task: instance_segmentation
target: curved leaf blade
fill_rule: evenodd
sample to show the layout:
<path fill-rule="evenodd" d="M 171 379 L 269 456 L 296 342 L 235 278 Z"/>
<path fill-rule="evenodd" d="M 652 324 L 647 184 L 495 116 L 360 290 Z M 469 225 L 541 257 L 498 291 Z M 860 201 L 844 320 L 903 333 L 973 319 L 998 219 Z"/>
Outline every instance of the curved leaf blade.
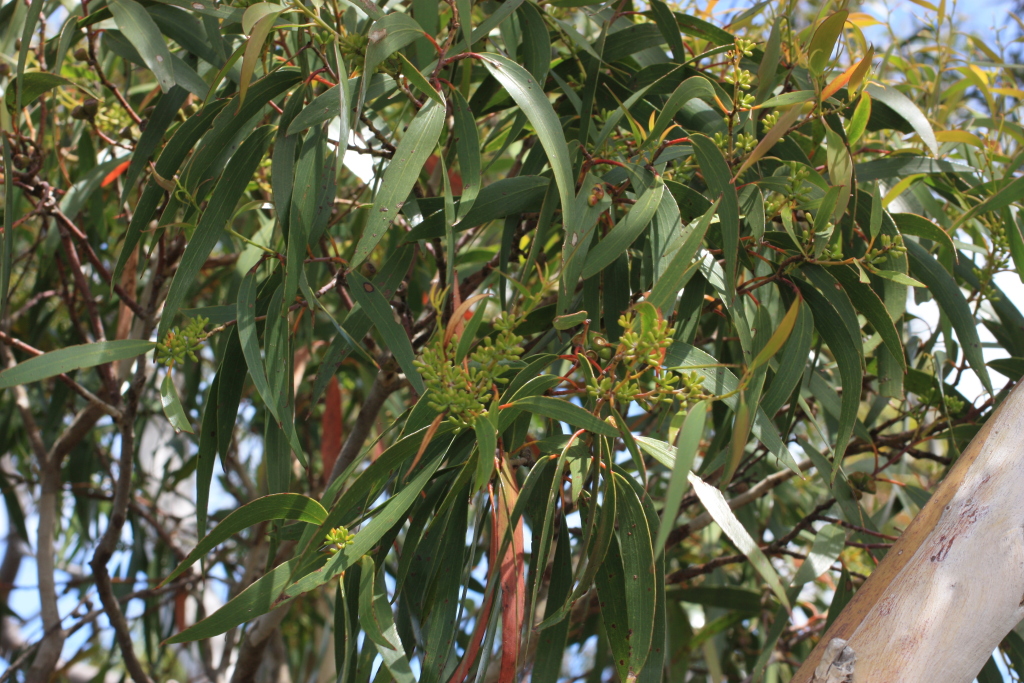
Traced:
<path fill-rule="evenodd" d="M 327 519 L 327 512 L 319 502 L 311 498 L 296 493 L 278 493 L 261 497 L 249 502 L 230 513 L 209 533 L 198 544 L 159 585 L 164 585 L 172 581 L 216 547 L 237 533 L 262 522 L 277 520 L 288 520 L 299 521 L 320 525 Z"/>
<path fill-rule="evenodd" d="M 155 348 L 156 343 L 143 340 L 115 340 L 70 346 L 40 355 L 0 372 L 0 390 L 23 384 L 43 380 L 64 373 L 108 363 L 137 357 Z"/>

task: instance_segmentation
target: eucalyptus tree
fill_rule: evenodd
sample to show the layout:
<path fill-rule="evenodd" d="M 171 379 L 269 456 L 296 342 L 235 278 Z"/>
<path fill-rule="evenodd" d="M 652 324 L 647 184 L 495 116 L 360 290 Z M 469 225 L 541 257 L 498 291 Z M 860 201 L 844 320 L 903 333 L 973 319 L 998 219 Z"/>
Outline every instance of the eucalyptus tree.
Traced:
<path fill-rule="evenodd" d="M 0 8 L 4 202 L 0 273 L 0 449 L 9 534 L 0 579 L 7 606 L 1 643 L 10 677 L 131 680 L 546 681 L 790 680 L 802 660 L 847 662 L 842 642 L 822 637 L 1024 372 L 1024 315 L 1000 287 L 1024 262 L 1019 213 L 1022 91 L 998 47 L 962 33 L 943 2 L 921 38 L 878 52 L 868 40 L 878 20 L 833 4 L 812 13 L 762 3 L 724 15 L 663 3 L 504 0 L 215 2 L 211 0 L 10 0 Z M 978 666 L 1010 627 L 1005 618 L 973 643 Z M 1011 630 L 998 655 L 1024 673 L 1024 641 Z M 38 605 L 22 591 L 27 574 L 36 575 Z M 955 493 L 978 448 L 945 487 Z M 1000 680 L 991 658 L 982 679 Z"/>

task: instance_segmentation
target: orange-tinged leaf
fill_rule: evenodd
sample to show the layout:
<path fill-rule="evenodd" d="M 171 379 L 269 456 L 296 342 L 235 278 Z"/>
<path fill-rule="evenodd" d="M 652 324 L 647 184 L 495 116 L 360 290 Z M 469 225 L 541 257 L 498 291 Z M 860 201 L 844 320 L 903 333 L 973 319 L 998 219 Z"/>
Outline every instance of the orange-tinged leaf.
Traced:
<path fill-rule="evenodd" d="M 128 159 L 118 165 L 104 177 L 101 183 L 101 187 L 106 187 L 112 183 L 127 170 L 130 164 L 131 159 Z"/>
<path fill-rule="evenodd" d="M 874 47 L 869 47 L 865 55 L 854 70 L 849 80 L 849 86 L 851 90 L 857 90 L 870 69 L 874 54 Z"/>
<path fill-rule="evenodd" d="M 521 516 L 512 533 L 512 541 L 500 561 L 500 573 L 502 620 L 502 655 L 498 683 L 514 683 L 517 671 L 522 629 L 525 613 L 525 588 L 524 565 L 523 521 Z M 511 514 L 519 494 L 507 466 L 504 462 L 499 472 L 500 484 L 494 513 L 498 520 L 499 538 L 503 539 L 507 532 Z"/>
<path fill-rule="evenodd" d="M 821 99 L 825 100 L 832 96 L 849 82 L 854 72 L 860 67 L 860 63 L 849 67 L 841 74 L 834 79 L 823 89 Z"/>

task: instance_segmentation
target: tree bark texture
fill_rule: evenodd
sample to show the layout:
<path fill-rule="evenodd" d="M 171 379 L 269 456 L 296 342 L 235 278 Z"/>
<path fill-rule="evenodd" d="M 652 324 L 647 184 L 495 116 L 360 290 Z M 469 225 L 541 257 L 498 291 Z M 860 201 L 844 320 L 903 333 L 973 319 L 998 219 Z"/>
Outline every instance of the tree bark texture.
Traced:
<path fill-rule="evenodd" d="M 1024 618 L 1024 437 L 1024 382 L 1018 384 L 976 435 L 931 498 L 834 623 L 793 678 L 793 683 L 820 683 L 836 681 L 859 683 L 970 683 L 1006 634 Z"/>

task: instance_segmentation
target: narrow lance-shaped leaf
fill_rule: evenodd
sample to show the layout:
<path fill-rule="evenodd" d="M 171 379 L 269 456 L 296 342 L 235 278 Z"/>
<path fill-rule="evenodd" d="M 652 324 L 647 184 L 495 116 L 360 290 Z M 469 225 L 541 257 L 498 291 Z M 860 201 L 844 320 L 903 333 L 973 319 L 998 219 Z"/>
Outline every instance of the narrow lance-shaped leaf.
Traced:
<path fill-rule="evenodd" d="M 793 303 L 765 345 L 751 362 L 748 371 L 752 371 L 769 360 L 781 349 L 788 339 L 794 327 L 800 308 L 800 301 L 798 297 Z"/>
<path fill-rule="evenodd" d="M 161 384 L 160 391 L 161 405 L 167 419 L 176 430 L 193 433 L 191 425 L 178 396 L 169 368 Z"/>
<path fill-rule="evenodd" d="M 645 513 L 636 492 L 619 474 L 614 473 L 619 503 L 617 508 L 619 528 L 618 538 L 622 556 L 629 631 L 629 670 L 634 676 L 642 670 L 650 652 L 653 632 L 656 600 L 656 582 L 653 547 L 650 530 Z"/>
<path fill-rule="evenodd" d="M 863 378 L 860 354 L 861 346 L 855 343 L 840 321 L 837 311 L 816 289 L 797 279 L 798 285 L 814 316 L 815 327 L 831 351 L 838 366 L 843 389 L 839 425 L 836 435 L 835 452 L 832 473 L 833 481 L 840 467 L 857 418 L 857 413 L 860 403 L 861 387 Z"/>
<path fill-rule="evenodd" d="M 212 193 L 208 204 L 199 221 L 182 257 L 167 294 L 157 337 L 162 339 L 170 328 L 181 305 L 212 250 L 223 234 L 224 229 L 233 214 L 238 201 L 263 158 L 275 132 L 275 127 L 269 125 L 261 128 L 251 134 L 233 155 Z"/>
<path fill-rule="evenodd" d="M 410 15 L 399 12 L 394 12 L 379 18 L 370 26 L 363 70 L 363 74 L 373 74 L 378 66 L 392 54 L 425 35 L 422 27 Z M 361 113 L 370 79 L 362 78 L 360 84 L 360 89 L 355 109 L 356 116 Z M 434 147 L 432 142 L 427 148 Z"/>
<path fill-rule="evenodd" d="M 238 532 L 260 523 L 275 520 L 295 520 L 318 525 L 323 523 L 327 516 L 327 512 L 320 503 L 311 498 L 293 493 L 278 493 L 258 498 L 240 507 L 229 514 L 207 535 L 196 546 L 159 585 L 164 585 L 172 581 L 216 547 Z"/>
<path fill-rule="evenodd" d="M 623 219 L 616 223 L 604 238 L 589 253 L 581 275 L 585 279 L 594 276 L 610 264 L 632 244 L 649 225 L 661 201 L 666 186 L 658 179 L 653 186 L 644 192 Z"/>
<path fill-rule="evenodd" d="M 425 390 L 423 380 L 414 364 L 415 355 L 409 338 L 404 327 L 395 320 L 392 307 L 375 286 L 356 272 L 348 272 L 347 278 L 351 295 L 360 305 L 380 333 L 385 345 L 392 353 L 415 390 L 421 395 Z"/>
<path fill-rule="evenodd" d="M 65 347 L 27 360 L 12 367 L 0 372 L 0 390 L 27 383 L 43 380 L 56 375 L 103 364 L 137 357 L 155 348 L 156 343 L 143 340 L 113 340 Z"/>
<path fill-rule="evenodd" d="M 933 128 L 921 110 L 905 95 L 893 86 L 884 86 L 873 83 L 869 83 L 866 87 L 866 91 L 874 101 L 878 101 L 888 106 L 911 125 L 921 138 L 933 156 L 939 156 L 939 147 Z"/>
<path fill-rule="evenodd" d="M 603 436 L 614 437 L 619 436 L 619 431 L 611 425 L 576 405 L 556 398 L 543 396 L 531 396 L 516 400 L 511 406 L 566 423 Z"/>
<path fill-rule="evenodd" d="M 814 75 L 820 75 L 825 68 L 838 39 L 841 35 L 849 12 L 844 9 L 826 17 L 816 29 L 807 48 L 808 54 L 808 68 Z"/>
<path fill-rule="evenodd" d="M 647 301 L 666 314 L 675 304 L 679 292 L 695 271 L 696 263 L 691 263 L 701 246 L 708 228 L 717 212 L 721 200 L 719 197 L 701 217 L 693 221 L 683 243 L 672 257 L 671 261 L 653 287 Z"/>
<path fill-rule="evenodd" d="M 492 76 L 501 84 L 530 120 L 545 151 L 559 190 L 563 213 L 563 220 L 567 232 L 578 229 L 575 205 L 575 183 L 562 127 L 543 90 L 533 77 L 521 66 L 501 56 L 489 53 L 481 55 L 482 61 Z"/>
<path fill-rule="evenodd" d="M 397 215 L 413 187 L 426 160 L 437 143 L 444 123 L 445 109 L 431 100 L 414 117 L 385 171 L 350 266 L 354 268 L 363 263 L 382 238 L 387 228 Z"/>
<path fill-rule="evenodd" d="M 238 107 L 242 106 L 265 43 L 268 36 L 273 29 L 276 20 L 283 10 L 261 12 L 260 17 L 249 29 L 249 36 L 242 59 L 241 73 L 239 86 Z M 246 16 L 251 16 L 251 12 L 256 9 L 260 9 L 269 3 L 257 3 L 246 10 Z"/>
<path fill-rule="evenodd" d="M 456 90 L 453 94 L 454 100 L 453 104 L 455 145 L 458 155 L 460 170 L 463 183 L 463 191 L 458 207 L 457 224 L 471 210 L 480 192 L 482 175 L 481 170 L 482 165 L 479 134 L 473 114 L 468 103 L 461 93 Z"/>
<path fill-rule="evenodd" d="M 708 484 L 692 472 L 687 476 L 697 496 L 708 512 L 733 543 L 750 561 L 754 568 L 770 587 L 780 603 L 788 609 L 790 605 L 790 601 L 775 570 L 756 542 L 736 517 L 728 502 L 720 490 Z"/>
<path fill-rule="evenodd" d="M 911 240 L 905 240 L 912 274 L 927 286 L 942 311 L 949 319 L 960 341 L 966 359 L 986 389 L 991 393 L 993 389 L 984 359 L 976 321 L 964 296 L 956 282 L 935 258 L 930 255 L 921 245 Z"/>
<path fill-rule="evenodd" d="M 118 27 L 138 51 L 148 68 L 153 72 L 162 90 L 166 93 L 176 84 L 171 55 L 157 25 L 143 6 L 134 0 L 112 0 L 108 6 Z"/>
<path fill-rule="evenodd" d="M 698 163 L 702 172 L 710 194 L 714 197 L 722 197 L 719 209 L 720 225 L 725 262 L 726 284 L 731 299 L 734 293 L 739 243 L 739 209 L 738 198 L 729 167 L 722 153 L 711 139 L 703 135 L 693 134 L 691 140 Z"/>
<path fill-rule="evenodd" d="M 653 545 L 655 556 L 661 556 L 670 532 L 676 528 L 676 521 L 684 494 L 689 485 L 688 478 L 700 445 L 700 440 L 703 434 L 709 405 L 702 401 L 694 405 L 687 414 L 678 435 L 674 461 L 671 468 L 672 472 L 666 494 L 660 527 Z"/>

